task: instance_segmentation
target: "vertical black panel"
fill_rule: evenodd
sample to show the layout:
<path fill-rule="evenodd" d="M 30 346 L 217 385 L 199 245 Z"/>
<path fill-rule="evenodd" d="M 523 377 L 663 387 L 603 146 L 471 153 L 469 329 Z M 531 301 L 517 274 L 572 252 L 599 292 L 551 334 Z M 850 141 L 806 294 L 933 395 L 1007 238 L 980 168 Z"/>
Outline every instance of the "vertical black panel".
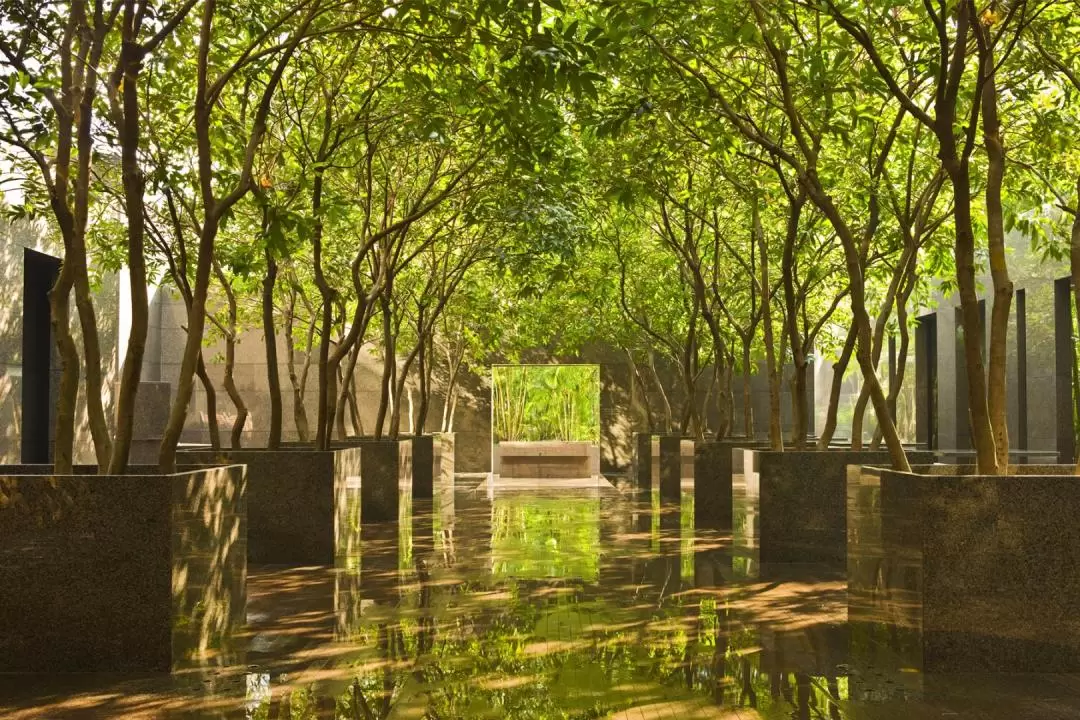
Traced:
<path fill-rule="evenodd" d="M 52 458 L 52 429 L 56 395 L 53 374 L 53 348 L 50 319 L 49 293 L 55 283 L 60 270 L 60 259 L 24 248 L 24 266 L 22 336 L 22 394 L 21 459 L 23 463 L 49 463 Z"/>
<path fill-rule="evenodd" d="M 915 333 L 916 417 L 916 442 L 930 449 L 937 448 L 937 406 L 936 397 L 937 375 L 937 317 L 935 312 L 919 317 Z"/>
<path fill-rule="evenodd" d="M 896 385 L 897 379 L 897 346 L 895 336 L 891 335 L 888 338 L 888 389 L 891 396 Z M 897 398 L 890 399 L 888 408 L 890 416 L 894 424 L 897 422 Z"/>
<path fill-rule="evenodd" d="M 1075 461 L 1076 453 L 1076 442 L 1074 422 L 1073 379 L 1075 371 L 1075 350 L 1073 338 L 1073 319 L 1071 293 L 1071 278 L 1067 277 L 1056 280 L 1054 285 L 1055 371 L 1056 416 L 1056 437 L 1059 462 L 1067 464 Z"/>
<path fill-rule="evenodd" d="M 1026 293 L 1024 289 L 1017 289 L 1016 294 L 1016 337 L 1017 359 L 1016 363 L 1017 381 L 1017 424 L 1018 436 L 1015 443 L 1016 447 L 1022 450 L 1028 449 L 1029 435 L 1028 426 L 1027 389 L 1027 338 L 1026 315 Z"/>

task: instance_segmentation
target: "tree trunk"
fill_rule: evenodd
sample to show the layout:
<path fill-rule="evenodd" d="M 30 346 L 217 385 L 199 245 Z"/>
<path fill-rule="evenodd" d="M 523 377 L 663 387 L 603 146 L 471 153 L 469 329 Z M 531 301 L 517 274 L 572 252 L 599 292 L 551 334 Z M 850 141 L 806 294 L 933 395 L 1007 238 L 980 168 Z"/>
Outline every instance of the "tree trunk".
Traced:
<path fill-rule="evenodd" d="M 360 344 L 356 343 L 348 356 L 348 361 L 344 374 L 340 378 L 340 386 L 338 390 L 335 411 L 335 423 L 339 439 L 345 439 L 347 433 L 345 425 L 345 412 L 350 409 L 349 401 L 353 385 L 355 370 L 361 348 Z"/>
<path fill-rule="evenodd" d="M 844 249 L 845 259 L 850 280 L 852 316 L 857 330 L 856 357 L 863 375 L 864 381 L 869 387 L 870 397 L 883 430 L 883 436 L 886 442 L 894 469 L 905 471 L 911 470 L 904 449 L 897 434 L 895 426 L 888 414 L 886 399 L 877 375 L 872 356 L 872 346 L 873 340 L 870 319 L 866 309 L 862 264 L 858 245 L 852 232 L 821 185 L 815 173 L 811 171 L 800 178 L 815 203 L 827 217 L 840 239 Z"/>
<path fill-rule="evenodd" d="M 262 320 L 267 368 L 268 391 L 270 404 L 269 432 L 267 444 L 268 449 L 276 449 L 280 447 L 282 437 L 283 407 L 276 341 L 276 330 L 274 320 L 274 293 L 278 270 L 277 262 L 269 245 L 264 249 L 267 268 L 262 284 Z M 264 229 L 266 224 L 264 219 Z"/>
<path fill-rule="evenodd" d="M 978 473 L 992 475 L 998 472 L 994 435 L 990 420 L 987 400 L 985 367 L 983 359 L 984 337 L 983 319 L 980 311 L 976 280 L 975 240 L 971 215 L 970 188 L 967 164 L 954 161 L 945 164 L 953 187 L 955 233 L 956 237 L 954 252 L 957 271 L 957 283 L 961 305 L 965 366 L 968 380 L 969 398 L 969 416 L 973 443 L 975 448 Z"/>
<path fill-rule="evenodd" d="M 230 448 L 237 449 L 242 448 L 242 435 L 248 415 L 248 410 L 237 388 L 234 375 L 235 365 L 235 354 L 238 320 L 238 311 L 236 298 L 229 281 L 216 258 L 213 262 L 215 273 L 225 293 L 227 304 L 227 326 L 223 328 L 226 347 L 223 386 L 234 406 L 236 413 L 230 435 Z"/>
<path fill-rule="evenodd" d="M 856 344 L 857 336 L 857 330 L 853 322 L 849 330 L 841 354 L 838 359 L 833 365 L 833 375 L 831 385 L 825 425 L 819 437 L 817 447 L 821 450 L 828 449 L 836 429 L 839 400 L 842 389 L 844 377 Z"/>
<path fill-rule="evenodd" d="M 188 330 L 175 392 L 159 455 L 160 470 L 166 474 L 175 472 L 176 448 L 183 430 L 194 386 L 194 376 L 201 351 L 213 251 L 218 229 L 218 221 L 215 216 L 215 211 L 213 207 L 203 209 L 206 216 L 200 233 L 199 252 L 196 269 L 195 283 L 192 293 L 192 300 L 188 313 L 187 326 Z"/>
<path fill-rule="evenodd" d="M 1007 475 L 1009 466 L 1009 444 L 1007 420 L 1007 345 L 1008 325 L 1014 289 L 1007 267 L 1002 201 L 1002 189 L 1005 166 L 1005 154 L 997 104 L 996 72 L 991 71 L 984 84 L 982 95 L 982 108 L 984 143 L 988 161 L 985 195 L 989 258 L 994 294 L 991 316 L 989 353 L 987 409 L 994 439 L 994 446 L 998 471 Z M 994 68 L 992 49 L 989 53 L 988 67 Z"/>
<path fill-rule="evenodd" d="M 670 400 L 658 373 L 655 362 L 655 355 L 651 349 L 648 353 L 648 364 L 655 383 L 660 393 L 664 411 L 664 433 L 671 433 L 673 422 L 673 414 Z"/>
<path fill-rule="evenodd" d="M 800 299 L 795 287 L 796 276 L 795 255 L 802 209 L 806 201 L 805 191 L 800 189 L 799 193 L 790 197 L 782 261 L 782 276 L 786 311 L 785 316 L 788 336 L 790 340 L 794 372 L 792 386 L 793 443 L 797 449 L 805 448 L 807 425 L 807 410 L 805 402 L 806 379 L 805 375 L 807 362 L 803 345 L 803 339 L 799 329 L 798 314 Z M 766 267 L 767 263 L 763 261 L 762 268 Z"/>
<path fill-rule="evenodd" d="M 1076 209 L 1071 230 L 1070 263 L 1074 301 L 1073 315 L 1078 328 L 1080 328 L 1080 175 L 1078 175 L 1076 185 L 1077 198 Z M 1080 453 L 1078 451 L 1076 461 L 1076 474 L 1080 476 Z"/>
<path fill-rule="evenodd" d="M 754 233 L 756 237 L 761 258 L 760 267 L 764 337 L 769 390 L 770 415 L 769 420 L 769 443 L 772 450 L 784 450 L 781 421 L 781 386 L 774 345 L 774 333 L 770 297 L 768 266 L 767 245 L 760 217 L 759 200 L 755 197 L 752 205 Z"/>
<path fill-rule="evenodd" d="M 123 365 L 115 412 L 115 432 L 108 468 L 109 475 L 123 475 L 127 469 L 133 432 L 135 403 L 140 381 L 148 327 L 148 308 L 147 275 L 144 254 L 145 221 L 144 214 L 144 178 L 138 159 L 140 122 L 138 100 L 139 75 L 141 60 L 134 52 L 134 3 L 127 2 L 124 11 L 123 33 L 126 41 L 121 51 L 121 63 L 123 67 L 122 96 L 121 158 L 125 211 L 127 218 L 127 260 L 130 282 L 131 327 Z M 91 375 L 88 370 L 87 399 L 98 389 L 97 396 L 100 402 L 100 384 L 91 387 Z"/>
<path fill-rule="evenodd" d="M 220 430 L 218 425 L 216 399 L 216 391 L 210 378 L 205 365 L 203 354 L 200 349 L 197 361 L 196 374 L 202 385 L 206 396 L 208 433 L 211 447 L 216 450 L 221 448 Z"/>
<path fill-rule="evenodd" d="M 752 337 L 743 339 L 742 370 L 742 387 L 744 422 L 744 436 L 749 440 L 754 438 L 755 431 L 753 414 L 751 353 Z"/>
<path fill-rule="evenodd" d="M 391 307 L 387 296 L 391 293 L 389 282 L 380 300 L 381 304 L 383 339 L 383 369 L 380 388 L 380 399 L 375 424 L 374 432 L 377 439 L 382 437 L 385 423 L 391 400 L 393 372 L 396 366 L 395 347 L 392 329 Z"/>
<path fill-rule="evenodd" d="M 73 284 L 74 268 L 65 262 L 54 286 L 50 292 L 51 322 L 61 362 L 61 375 L 58 393 L 57 414 L 54 429 L 54 451 L 53 462 L 54 472 L 59 475 L 67 475 L 73 473 L 74 441 L 74 428 L 80 373 L 80 361 L 76 344 L 70 330 L 69 320 L 70 310 L 70 297 Z"/>

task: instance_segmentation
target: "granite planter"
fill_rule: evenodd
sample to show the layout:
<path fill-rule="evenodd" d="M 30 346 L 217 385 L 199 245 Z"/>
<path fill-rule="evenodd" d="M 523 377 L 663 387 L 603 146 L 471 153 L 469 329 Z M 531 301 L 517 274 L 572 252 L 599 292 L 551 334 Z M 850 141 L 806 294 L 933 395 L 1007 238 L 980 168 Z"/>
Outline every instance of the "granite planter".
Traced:
<path fill-rule="evenodd" d="M 187 659 L 225 646 L 233 630 L 245 621 L 246 562 L 246 470 L 240 465 L 205 468 L 182 467 L 174 474 L 163 475 L 151 467 L 134 466 L 123 476 L 97 476 L 95 467 L 79 467 L 73 475 L 54 476 L 50 466 L 0 466 L 0 617 L 6 618 L 0 637 L 0 672 L 168 672 Z"/>
<path fill-rule="evenodd" d="M 760 565 L 799 563 L 844 565 L 847 557 L 847 489 L 849 474 L 862 465 L 884 465 L 890 462 L 888 451 L 816 450 L 788 450 L 782 451 L 749 449 L 744 451 L 744 471 L 748 501 L 757 504 L 758 524 L 756 531 Z M 932 453 L 926 451 L 908 452 L 909 463 L 932 463 Z"/>
<path fill-rule="evenodd" d="M 1015 465 L 1007 476 L 983 476 L 966 466 L 935 465 L 914 467 L 911 473 L 865 468 L 862 479 L 863 487 L 877 485 L 880 533 L 851 534 L 852 552 L 860 558 L 877 557 L 883 571 L 852 574 L 850 593 L 854 600 L 876 598 L 878 605 L 864 608 L 864 617 L 890 627 L 898 622 L 914 640 L 915 662 L 927 672 L 1015 672 L 1072 673 L 1080 670 L 1080 528 L 1080 481 L 1071 465 Z M 891 597 L 900 599 L 914 611 L 899 615 L 886 605 Z"/>
<path fill-rule="evenodd" d="M 744 438 L 726 438 L 694 441 L 693 476 L 695 505 L 694 524 L 697 529 L 731 530 L 733 526 L 733 494 L 732 485 L 736 467 L 741 475 L 743 450 L 761 447 L 755 440 Z"/>
<path fill-rule="evenodd" d="M 248 471 L 248 563 L 297 566 L 314 565 L 330 565 L 353 552 L 357 544 L 355 519 L 349 519 L 350 509 L 355 514 L 356 502 L 349 502 L 350 489 L 355 494 L 360 473 L 361 452 L 354 448 L 338 448 L 322 451 L 307 446 L 290 444 L 278 449 L 185 450 L 178 455 L 187 462 L 198 463 L 228 462 L 247 465 Z"/>
<path fill-rule="evenodd" d="M 353 437 L 338 444 L 344 447 L 358 448 L 361 452 L 360 486 L 361 496 L 361 524 L 391 522 L 397 522 L 403 495 L 412 496 L 416 485 L 413 455 L 416 437 L 391 438 Z M 426 483 L 427 497 L 431 497 L 431 481 Z M 429 454 L 424 464 L 430 465 L 434 456 Z M 430 442 L 420 443 L 426 447 L 431 447 Z"/>

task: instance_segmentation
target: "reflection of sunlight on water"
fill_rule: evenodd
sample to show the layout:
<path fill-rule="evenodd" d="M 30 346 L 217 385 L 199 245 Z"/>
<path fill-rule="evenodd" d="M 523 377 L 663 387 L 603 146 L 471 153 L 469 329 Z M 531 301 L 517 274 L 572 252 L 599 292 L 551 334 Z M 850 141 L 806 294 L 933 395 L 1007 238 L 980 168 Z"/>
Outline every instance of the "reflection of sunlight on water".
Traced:
<path fill-rule="evenodd" d="M 506 496 L 495 498 L 492 503 L 491 522 L 492 574 L 497 578 L 510 577 L 519 579 L 572 578 L 593 582 L 599 578 L 600 546 L 600 498 Z"/>
<path fill-rule="evenodd" d="M 245 717 L 249 720 L 254 720 L 261 715 L 260 711 L 264 706 L 268 706 L 271 700 L 270 673 L 250 673 L 245 675 L 246 694 Z"/>

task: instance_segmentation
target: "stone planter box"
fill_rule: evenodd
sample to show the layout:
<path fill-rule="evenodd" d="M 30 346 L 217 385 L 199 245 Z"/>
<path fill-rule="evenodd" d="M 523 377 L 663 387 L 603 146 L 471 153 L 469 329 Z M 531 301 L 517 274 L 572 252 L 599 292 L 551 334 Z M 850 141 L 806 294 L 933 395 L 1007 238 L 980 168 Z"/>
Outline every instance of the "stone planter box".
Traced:
<path fill-rule="evenodd" d="M 755 440 L 743 438 L 723 438 L 698 441 L 694 442 L 693 474 L 695 506 L 694 523 L 697 529 L 731 530 L 733 526 L 733 475 L 742 473 L 744 450 L 761 447 Z"/>
<path fill-rule="evenodd" d="M 444 492 L 453 492 L 454 484 L 456 458 L 456 433 L 434 433 L 434 473 L 436 488 Z"/>
<path fill-rule="evenodd" d="M 176 474 L 162 475 L 155 468 L 134 466 L 126 476 L 98 476 L 94 467 L 79 467 L 74 475 L 55 476 L 49 466 L 0 466 L 0 617 L 6 618 L 0 637 L 0 672 L 167 672 L 188 658 L 225 646 L 233 630 L 245 621 L 246 563 L 246 473 L 242 465 L 206 468 L 181 467 Z"/>
<path fill-rule="evenodd" d="M 1080 670 L 1080 496 L 1080 481 L 1071 465 L 1016 465 L 1007 476 L 979 476 L 968 466 L 935 465 L 914 467 L 912 474 L 873 468 L 864 468 L 861 490 L 875 491 L 881 520 L 879 533 L 851 533 L 851 554 L 862 561 L 876 557 L 883 570 L 852 574 L 849 590 L 854 602 L 863 601 L 863 620 L 903 631 L 914 640 L 915 664 L 927 672 L 1009 672 L 1072 673 Z M 887 604 L 890 597 L 914 610 L 901 614 Z M 873 507 L 873 497 L 863 501 L 864 507 Z"/>
<path fill-rule="evenodd" d="M 336 445 L 361 449 L 361 461 L 360 480 L 362 524 L 398 521 L 403 495 L 425 499 L 431 499 L 434 455 L 432 436 L 406 436 L 395 438 L 377 438 L 366 437 L 350 437 Z M 420 480 L 419 495 L 416 491 L 418 484 L 413 450 L 420 444 L 423 470 L 419 472 Z"/>
<path fill-rule="evenodd" d="M 555 441 L 517 442 L 504 441 L 493 446 L 492 461 L 492 472 L 495 477 L 539 479 L 577 479 L 597 477 L 600 473 L 600 453 L 598 444 L 587 442 Z"/>
<path fill-rule="evenodd" d="M 357 548 L 356 519 L 349 517 L 350 507 L 355 515 L 356 502 L 349 503 L 350 489 L 355 496 L 361 471 L 361 452 L 355 448 L 344 448 L 321 451 L 303 445 L 287 445 L 279 449 L 255 449 L 187 450 L 179 454 L 186 462 L 199 463 L 227 462 L 247 465 L 248 471 L 248 562 L 255 564 L 302 566 L 307 565 L 331 565 Z"/>
<path fill-rule="evenodd" d="M 781 451 L 748 449 L 744 451 L 744 472 L 748 502 L 757 504 L 757 540 L 760 564 L 845 564 L 847 556 L 847 490 L 849 474 L 862 465 L 887 465 L 890 461 L 888 451 L 814 450 L 789 450 Z M 908 452 L 909 464 L 932 463 L 932 454 L 927 451 Z"/>

